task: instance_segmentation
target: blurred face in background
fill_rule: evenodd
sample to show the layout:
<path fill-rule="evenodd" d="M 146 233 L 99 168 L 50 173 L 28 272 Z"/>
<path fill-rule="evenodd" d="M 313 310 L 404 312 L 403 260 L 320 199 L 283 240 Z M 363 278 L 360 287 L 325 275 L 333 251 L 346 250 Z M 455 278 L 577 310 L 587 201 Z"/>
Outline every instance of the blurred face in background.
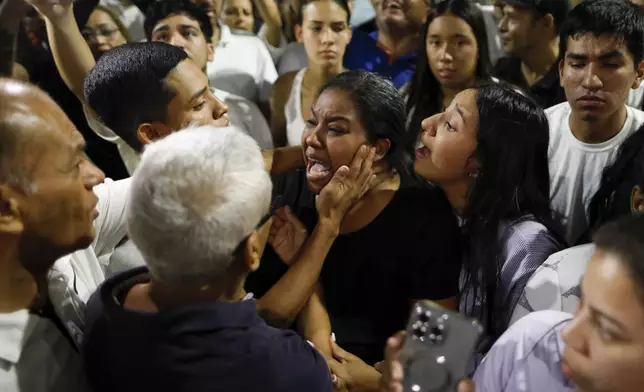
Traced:
<path fill-rule="evenodd" d="M 540 30 L 539 16 L 529 9 L 515 6 L 497 0 L 494 4 L 494 13 L 498 26 L 500 38 L 505 52 L 512 55 L 520 56 L 537 46 L 539 39 L 544 36 L 544 32 Z"/>
<path fill-rule="evenodd" d="M 478 59 L 478 44 L 472 28 L 462 19 L 453 15 L 447 14 L 436 18 L 430 23 L 426 39 L 426 51 L 431 71 L 442 86 L 461 89 L 466 88 L 474 83 L 476 76 L 476 70 Z"/>
<path fill-rule="evenodd" d="M 302 26 L 296 26 L 296 34 L 298 41 L 303 43 L 306 51 L 309 62 L 324 66 L 332 67 L 341 64 L 345 51 L 346 47 L 351 39 L 351 31 L 348 19 L 348 12 L 333 0 L 319 0 L 307 4 L 302 10 L 303 21 Z"/>
<path fill-rule="evenodd" d="M 213 45 L 208 43 L 204 34 L 198 21 L 184 14 L 176 14 L 159 21 L 152 31 L 151 38 L 152 42 L 163 42 L 182 49 L 186 52 L 189 58 L 193 60 L 195 64 L 205 72 L 208 62 L 213 59 L 214 51 Z"/>
<path fill-rule="evenodd" d="M 414 31 L 421 30 L 426 20 L 429 9 L 429 2 L 426 0 L 373 0 L 376 5 L 376 16 L 379 26 L 384 25 L 397 29 Z"/>
<path fill-rule="evenodd" d="M 254 21 L 253 6 L 251 0 L 226 0 L 224 3 L 222 13 L 222 19 L 230 28 L 253 32 L 255 20 Z"/>
<path fill-rule="evenodd" d="M 127 43 L 127 38 L 115 20 L 108 12 L 100 8 L 96 8 L 91 14 L 85 27 L 81 32 L 93 53 L 95 58 L 99 58 L 104 53 L 113 48 Z"/>

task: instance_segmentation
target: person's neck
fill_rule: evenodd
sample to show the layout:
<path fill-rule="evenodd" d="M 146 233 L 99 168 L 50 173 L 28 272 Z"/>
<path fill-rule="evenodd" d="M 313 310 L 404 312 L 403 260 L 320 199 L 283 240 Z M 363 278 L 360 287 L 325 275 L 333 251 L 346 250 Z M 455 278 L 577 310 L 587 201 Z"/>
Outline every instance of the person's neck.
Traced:
<path fill-rule="evenodd" d="M 440 184 L 441 189 L 443 190 L 451 206 L 455 213 L 459 216 L 463 216 L 467 203 L 468 194 L 470 185 L 470 181 L 466 180 L 444 184 Z"/>
<path fill-rule="evenodd" d="M 151 279 L 149 283 L 140 285 L 142 289 L 139 294 L 136 294 L 143 303 L 147 300 L 157 309 L 164 309 L 177 308 L 188 305 L 207 304 L 218 302 L 233 302 L 241 300 L 246 294 L 244 287 L 244 280 L 242 279 L 233 284 L 221 285 L 216 283 L 196 288 L 191 288 L 171 286 Z"/>
<path fill-rule="evenodd" d="M 352 206 L 346 214 L 340 227 L 340 233 L 349 233 L 357 231 L 365 227 L 369 224 L 380 214 L 393 198 L 393 197 L 400 187 L 401 180 L 399 174 L 393 174 L 388 172 L 379 175 L 373 188 L 363 195 L 363 197 Z"/>
<path fill-rule="evenodd" d="M 308 83 L 306 84 L 315 85 L 320 87 L 328 81 L 345 70 L 341 61 L 337 65 L 333 66 L 328 66 L 324 67 L 309 63 L 305 71 L 304 77 Z"/>
<path fill-rule="evenodd" d="M 519 56 L 521 60 L 521 69 L 524 76 L 529 85 L 532 85 L 542 78 L 551 70 L 554 63 L 558 60 L 559 54 L 558 41 L 555 39 L 540 46 L 537 46 Z"/>
<path fill-rule="evenodd" d="M 217 47 L 218 44 L 221 38 L 221 28 L 218 23 L 214 23 L 212 27 L 213 27 L 213 33 L 211 42 L 212 42 L 213 47 Z"/>
<path fill-rule="evenodd" d="M 603 121 L 586 121 L 580 118 L 578 113 L 573 110 L 570 117 L 569 123 L 572 133 L 579 141 L 590 144 L 596 144 L 605 142 L 611 139 L 620 132 L 623 127 L 627 117 L 627 110 L 625 105 L 621 109 Z"/>
<path fill-rule="evenodd" d="M 378 36 L 378 43 L 382 46 L 389 50 L 394 58 L 397 58 L 418 50 L 420 42 L 420 36 L 418 31 L 398 29 L 384 26 L 379 29 Z"/>
<path fill-rule="evenodd" d="M 9 313 L 24 309 L 29 309 L 38 297 L 38 285 L 34 276 L 23 267 L 19 260 L 17 246 L 13 244 L 5 242 L 0 244 L 0 313 Z M 40 277 L 44 282 L 45 276 Z"/>
<path fill-rule="evenodd" d="M 447 108 L 451 103 L 457 94 L 463 91 L 476 85 L 476 76 L 473 79 L 466 83 L 461 87 L 455 87 L 441 86 L 442 100 L 443 109 Z"/>

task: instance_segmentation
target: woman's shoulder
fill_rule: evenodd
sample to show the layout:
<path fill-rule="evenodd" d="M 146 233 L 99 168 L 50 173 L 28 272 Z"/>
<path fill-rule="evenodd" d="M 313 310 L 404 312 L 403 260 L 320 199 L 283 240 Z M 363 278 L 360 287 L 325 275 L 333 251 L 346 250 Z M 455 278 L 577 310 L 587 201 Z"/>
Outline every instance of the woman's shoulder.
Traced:
<path fill-rule="evenodd" d="M 553 231 L 541 222 L 537 220 L 532 216 L 526 216 L 519 219 L 502 223 L 505 229 L 501 231 L 505 235 L 506 247 L 526 249 L 531 253 L 538 253 L 546 257 L 562 249 L 563 245 Z"/>
<path fill-rule="evenodd" d="M 447 220 L 456 222 L 456 218 L 450 205 L 444 193 L 441 189 L 430 184 L 411 184 L 402 187 L 397 191 L 394 199 L 395 203 L 395 208 L 400 216 L 412 216 L 416 222 L 429 221 L 434 222 Z"/>

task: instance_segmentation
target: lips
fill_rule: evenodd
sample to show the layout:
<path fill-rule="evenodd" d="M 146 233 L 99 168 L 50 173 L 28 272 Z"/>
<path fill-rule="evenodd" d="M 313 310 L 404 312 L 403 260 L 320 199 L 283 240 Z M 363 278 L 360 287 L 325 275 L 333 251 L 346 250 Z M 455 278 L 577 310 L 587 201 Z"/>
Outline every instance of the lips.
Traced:
<path fill-rule="evenodd" d="M 403 9 L 403 2 L 398 0 L 384 0 L 383 3 L 383 8 L 385 9 L 389 8 L 394 9 Z"/>
<path fill-rule="evenodd" d="M 455 70 L 451 69 L 439 69 L 438 74 L 439 77 L 442 78 L 448 78 L 452 77 L 455 73 Z"/>
<path fill-rule="evenodd" d="M 586 95 L 579 98 L 578 101 L 585 102 L 589 102 L 604 103 L 605 101 L 605 100 L 596 96 L 588 95 Z"/>

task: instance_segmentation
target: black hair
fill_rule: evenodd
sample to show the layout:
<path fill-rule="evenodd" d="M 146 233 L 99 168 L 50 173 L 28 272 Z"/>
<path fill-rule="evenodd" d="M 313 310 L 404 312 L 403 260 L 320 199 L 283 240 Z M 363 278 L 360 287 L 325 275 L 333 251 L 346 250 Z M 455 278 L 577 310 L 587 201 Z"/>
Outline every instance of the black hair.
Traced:
<path fill-rule="evenodd" d="M 152 33 L 157 24 L 161 21 L 173 15 L 184 15 L 198 22 L 207 42 L 212 43 L 213 27 L 206 9 L 202 6 L 196 4 L 189 0 L 158 0 L 151 4 L 147 10 L 144 25 L 145 34 L 148 41 L 152 41 Z"/>
<path fill-rule="evenodd" d="M 358 112 L 358 117 L 366 132 L 368 142 L 373 144 L 380 139 L 388 139 L 391 145 L 386 156 L 386 160 L 390 168 L 396 170 L 401 176 L 408 175 L 411 171 L 413 163 L 411 148 L 407 148 L 403 142 L 405 131 L 405 113 L 404 100 L 396 87 L 388 80 L 375 73 L 361 70 L 354 70 L 339 74 L 324 85 L 319 91 L 319 95 L 328 90 L 338 90 L 348 93 Z"/>
<path fill-rule="evenodd" d="M 642 126 L 621 145 L 616 161 L 604 170 L 600 187 L 591 201 L 589 209 L 590 232 L 609 221 L 614 220 L 623 215 L 631 214 L 631 195 L 634 186 L 639 186 L 644 191 L 644 126 Z"/>
<path fill-rule="evenodd" d="M 321 0 L 303 0 L 300 7 L 300 12 L 298 12 L 296 20 L 296 24 L 301 26 L 303 24 L 303 20 L 304 8 L 310 4 Z M 351 11 L 348 4 L 348 0 L 330 0 L 337 4 L 346 12 L 347 16 L 347 23 L 349 23 L 351 16 Z"/>
<path fill-rule="evenodd" d="M 167 106 L 175 94 L 166 88 L 165 79 L 170 71 L 187 58 L 185 50 L 160 42 L 145 42 L 121 45 L 103 54 L 94 67 L 87 75 L 84 82 L 84 94 L 87 102 L 97 115 L 99 120 L 114 132 L 135 150 L 140 151 L 142 146 L 137 136 L 137 130 L 140 123 L 157 121 L 167 123 Z"/>
<path fill-rule="evenodd" d="M 600 228 L 594 237 L 594 242 L 598 248 L 604 251 L 615 255 L 626 269 L 628 272 L 639 298 L 644 301 L 644 234 L 644 214 L 638 213 L 620 218 Z"/>
<path fill-rule="evenodd" d="M 430 68 L 427 53 L 424 47 L 419 51 L 414 74 L 410 82 L 408 99 L 406 105 L 409 116 L 406 142 L 413 145 L 417 140 L 420 133 L 421 121 L 443 111 L 443 96 L 440 83 Z M 425 42 L 429 29 L 430 24 L 437 18 L 446 14 L 450 14 L 462 19 L 471 27 L 477 42 L 479 55 L 475 73 L 478 81 L 490 81 L 492 66 L 489 56 L 488 41 L 484 17 L 479 7 L 468 0 L 448 0 L 437 4 L 430 12 L 424 27 L 423 42 Z"/>
<path fill-rule="evenodd" d="M 596 37 L 605 35 L 612 36 L 623 42 L 634 59 L 635 67 L 643 60 L 644 52 L 644 13 L 641 7 L 624 0 L 585 0 L 573 9 L 569 14 L 561 29 L 560 38 L 560 57 L 564 57 L 567 50 L 569 38 L 576 38 L 582 35 L 589 33 Z"/>
<path fill-rule="evenodd" d="M 549 228 L 554 227 L 553 216 L 550 205 L 550 180 L 548 164 L 549 124 L 544 112 L 534 100 L 519 93 L 504 84 L 489 83 L 478 86 L 476 93 L 476 103 L 478 107 L 478 123 L 476 157 L 479 167 L 475 182 L 470 191 L 462 218 L 464 222 L 463 230 L 467 243 L 464 264 L 464 276 L 465 286 L 462 292 L 466 303 L 471 303 L 478 297 L 481 301 L 480 313 L 472 315 L 480 318 L 493 342 L 507 327 L 512 311 L 508 302 L 498 290 L 498 282 L 505 255 L 504 248 L 507 238 L 511 233 L 510 229 L 502 230 L 504 226 L 509 227 L 526 220 L 534 220 Z M 562 241 L 552 233 L 552 239 L 556 242 Z"/>

